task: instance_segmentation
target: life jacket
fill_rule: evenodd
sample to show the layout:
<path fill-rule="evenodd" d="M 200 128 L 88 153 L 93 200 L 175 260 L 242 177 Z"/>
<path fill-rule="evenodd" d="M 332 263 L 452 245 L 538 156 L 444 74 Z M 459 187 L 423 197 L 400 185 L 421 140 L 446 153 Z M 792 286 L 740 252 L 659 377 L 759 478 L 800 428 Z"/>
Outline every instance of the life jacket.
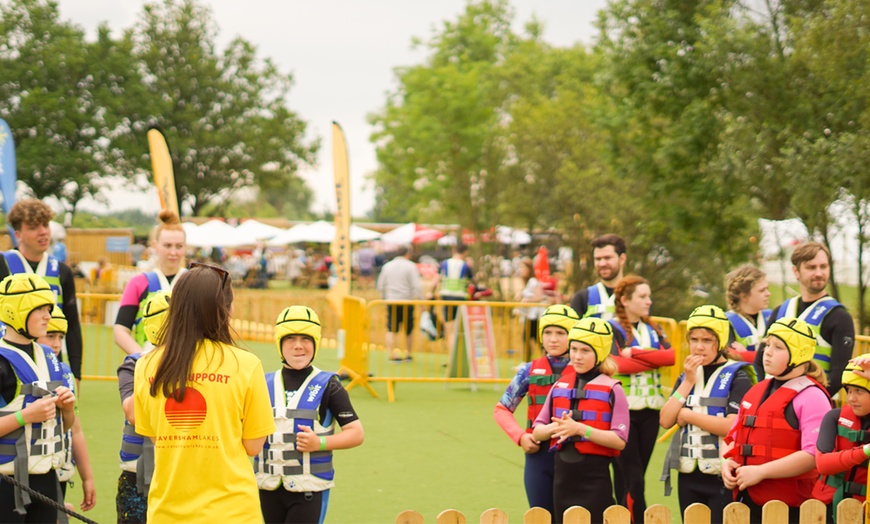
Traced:
<path fill-rule="evenodd" d="M 600 282 L 587 288 L 587 309 L 582 318 L 592 317 L 596 317 L 608 320 L 615 318 L 615 299 L 614 295 L 609 293 L 603 283 Z"/>
<path fill-rule="evenodd" d="M 73 459 L 72 448 L 72 428 L 70 428 L 62 434 L 64 454 L 62 464 L 57 470 L 58 480 L 62 482 L 68 481 L 73 477 L 75 470 L 75 463 Z M 68 364 L 64 362 L 60 362 L 64 381 L 64 385 L 68 388 L 78 397 L 78 393 L 75 386 L 75 379 Z"/>
<path fill-rule="evenodd" d="M 148 282 L 148 291 L 140 302 L 134 322 L 133 327 L 133 336 L 137 343 L 142 347 L 148 349 L 152 347 L 147 339 L 142 321 L 146 302 L 156 293 L 162 291 L 170 291 L 177 280 L 186 269 L 181 269 L 174 278 L 172 284 L 169 283 L 167 278 L 158 270 L 151 271 L 144 274 Z"/>
<path fill-rule="evenodd" d="M 774 321 L 784 317 L 796 317 L 804 321 L 811 327 L 816 338 L 816 349 L 813 359 L 826 374 L 830 371 L 831 343 L 821 336 L 821 325 L 827 314 L 837 307 L 844 307 L 838 301 L 829 296 L 824 296 L 811 304 L 798 317 L 797 308 L 800 297 L 792 297 L 781 304 L 777 310 L 777 315 Z"/>
<path fill-rule="evenodd" d="M 769 319 L 772 311 L 769 309 L 765 309 L 757 313 L 754 323 L 742 315 L 733 311 L 725 312 L 728 318 L 735 336 L 735 342 L 739 343 L 745 347 L 747 351 L 755 352 L 756 351 L 766 332 Z"/>
<path fill-rule="evenodd" d="M 137 490 L 140 494 L 147 495 L 150 487 L 154 469 L 154 445 L 150 438 L 146 438 L 135 431 L 135 426 L 129 423 L 125 417 L 122 435 L 122 440 L 119 454 L 121 471 L 137 473 Z M 136 362 L 148 351 L 129 355 L 125 357 L 125 362 L 129 361 Z"/>
<path fill-rule="evenodd" d="M 530 364 L 528 380 L 529 381 L 527 399 L 528 399 L 527 422 L 527 427 L 526 432 L 531 433 L 533 424 L 545 404 L 547 396 L 554 383 L 570 369 L 574 370 L 568 363 L 560 375 L 554 373 L 550 364 L 548 357 L 544 355 L 532 361 Z"/>
<path fill-rule="evenodd" d="M 309 426 L 319 438 L 334 434 L 334 418 L 329 412 L 322 426 L 319 420 L 319 410 L 328 382 L 336 374 L 312 367 L 312 371 L 287 403 L 281 370 L 265 375 L 276 425 L 276 432 L 269 436 L 261 452 L 253 459 L 258 488 L 273 491 L 283 484 L 285 490 L 293 492 L 311 492 L 327 490 L 334 486 L 334 472 L 332 460 L 332 451 L 300 452 L 295 449 L 296 434 L 300 432 L 299 426 Z"/>
<path fill-rule="evenodd" d="M 443 262 L 441 266 L 441 296 L 445 299 L 465 299 L 469 298 L 468 287 L 470 280 L 467 276 L 463 276 L 467 267 L 465 260 L 456 259 L 451 257 Z"/>
<path fill-rule="evenodd" d="M 721 474 L 721 463 L 719 450 L 723 439 L 690 423 L 673 436 L 665 458 L 663 472 L 661 480 L 665 481 L 665 496 L 671 495 L 670 470 L 675 468 L 681 473 L 691 473 L 697 469 L 705 474 L 716 475 Z M 741 368 L 746 369 L 755 383 L 755 369 L 747 362 L 728 360 L 718 366 L 706 383 L 704 379 L 704 369 L 700 365 L 696 370 L 696 382 L 686 399 L 685 407 L 701 414 L 725 418 L 727 411 L 727 405 L 734 378 Z M 679 383 L 685 380 L 685 372 L 679 378 Z"/>
<path fill-rule="evenodd" d="M 55 418 L 41 423 L 29 423 L 5 435 L 0 438 L 0 473 L 13 476 L 24 485 L 29 485 L 29 474 L 43 474 L 60 467 L 64 456 L 63 446 L 61 410 L 57 410 Z M 0 339 L 0 356 L 6 358 L 15 373 L 16 381 L 16 395 L 8 405 L 0 396 L 0 416 L 11 415 L 23 409 L 40 398 L 52 395 L 55 389 L 63 384 L 63 374 L 59 363 L 52 351 L 47 347 L 33 343 L 34 356 L 32 360 L 26 353 Z M 24 511 L 24 507 L 30 503 L 30 496 L 16 486 L 14 495 L 16 510 Z"/>
<path fill-rule="evenodd" d="M 833 475 L 821 476 L 815 485 L 812 496 L 827 504 L 833 504 L 834 508 L 845 498 L 853 498 L 863 503 L 866 499 L 868 462 L 866 459 L 863 463 L 848 470 Z M 870 431 L 861 429 L 862 423 L 861 419 L 854 414 L 849 404 L 842 406 L 838 420 L 834 451 L 844 451 L 870 443 Z"/>
<path fill-rule="evenodd" d="M 582 386 L 582 390 L 576 387 L 577 377 L 574 368 L 569 366 L 553 387 L 551 412 L 554 417 L 561 418 L 564 412 L 569 412 L 572 418 L 596 429 L 611 430 L 611 424 L 613 407 L 611 401 L 611 391 L 620 382 L 604 374 L 600 374 Z M 576 436 L 566 440 L 572 442 L 579 453 L 615 457 L 621 454 L 619 450 L 597 444 L 580 436 Z M 561 449 L 558 439 L 551 439 L 550 446 L 550 451 Z"/>
<path fill-rule="evenodd" d="M 648 408 L 659 409 L 666 403 L 661 390 L 661 377 L 657 368 L 649 371 L 627 375 L 623 374 L 614 375 L 614 378 L 620 381 L 625 391 L 628 404 L 630 410 L 639 410 Z M 624 347 L 635 347 L 647 350 L 656 350 L 663 349 L 660 337 L 652 327 L 641 321 L 633 331 L 632 341 Z M 619 332 L 623 337 L 623 341 L 628 339 L 625 329 L 617 320 L 611 318 L 610 323 L 614 330 Z"/>
<path fill-rule="evenodd" d="M 32 269 L 29 263 L 18 250 L 11 250 L 2 253 L 6 261 L 10 274 L 34 273 L 44 278 L 49 285 L 56 298 L 58 307 L 63 307 L 63 295 L 59 275 L 59 270 L 60 262 L 54 257 L 46 252 L 43 256 L 37 267 L 36 272 Z"/>
<path fill-rule="evenodd" d="M 830 399 L 825 388 L 809 376 L 800 376 L 786 382 L 762 402 L 763 397 L 772 379 L 765 380 L 752 387 L 742 399 L 738 423 L 724 441 L 735 443 L 725 458 L 732 458 L 740 465 L 758 465 L 782 458 L 801 450 L 801 431 L 791 427 L 785 416 L 786 408 L 800 392 L 809 387 L 818 387 Z M 796 507 L 811 497 L 814 484 L 819 472 L 813 469 L 803 474 L 785 479 L 766 479 L 746 490 L 753 501 L 760 506 L 771 500 L 781 500 L 789 506 Z"/>

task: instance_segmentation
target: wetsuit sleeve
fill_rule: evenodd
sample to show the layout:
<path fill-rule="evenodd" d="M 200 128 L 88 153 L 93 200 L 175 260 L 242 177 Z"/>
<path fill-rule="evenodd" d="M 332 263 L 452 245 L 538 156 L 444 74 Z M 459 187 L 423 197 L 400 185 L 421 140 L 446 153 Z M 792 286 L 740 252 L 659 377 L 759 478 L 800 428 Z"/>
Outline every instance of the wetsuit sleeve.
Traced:
<path fill-rule="evenodd" d="M 832 397 L 842 388 L 841 378 L 848 361 L 852 357 L 855 335 L 853 320 L 844 307 L 836 307 L 824 319 L 820 327 L 820 333 L 823 338 L 831 343 L 831 350 L 830 369 L 828 373 L 828 383 L 827 390 Z"/>
<path fill-rule="evenodd" d="M 740 368 L 736 373 L 731 385 L 731 390 L 729 394 L 726 410 L 726 416 L 738 413 L 741 401 L 746 393 L 754 385 L 748 372 L 744 368 Z"/>
<path fill-rule="evenodd" d="M 820 425 L 824 415 L 831 410 L 830 400 L 822 390 L 816 387 L 808 387 L 795 396 L 792 403 L 798 421 L 801 434 L 801 450 L 815 456 Z"/>
<path fill-rule="evenodd" d="M 147 295 L 148 287 L 147 277 L 143 274 L 139 274 L 130 279 L 125 287 L 121 300 L 119 310 L 114 324 L 121 325 L 132 330 L 137 315 L 139 310 L 139 305 L 142 299 Z"/>
<path fill-rule="evenodd" d="M 611 355 L 618 367 L 619 374 L 626 374 L 643 372 L 655 369 L 658 366 L 651 366 L 645 363 L 635 359 L 622 357 L 620 354 L 620 350 L 625 343 L 625 339 L 621 332 L 614 330 L 612 347 L 611 351 Z"/>
<path fill-rule="evenodd" d="M 126 358 L 120 367 L 117 369 L 118 383 L 120 398 L 122 403 L 128 398 L 133 395 L 134 389 L 134 375 L 136 362 L 131 359 Z"/>
<path fill-rule="evenodd" d="M 620 385 L 615 385 L 612 390 L 613 406 L 611 425 L 611 430 L 615 432 L 624 442 L 627 442 L 630 426 L 630 418 L 627 400 L 624 391 Z"/>
<path fill-rule="evenodd" d="M 582 318 L 586 312 L 588 308 L 588 288 L 582 288 L 574 294 L 570 302 L 570 307 Z"/>
<path fill-rule="evenodd" d="M 675 353 L 673 349 L 647 350 L 638 348 L 636 349 L 632 349 L 632 359 L 638 360 L 641 363 L 652 368 L 656 368 L 664 366 L 672 366 L 675 362 Z"/>
<path fill-rule="evenodd" d="M 539 425 L 551 423 L 551 413 L 552 393 L 553 389 L 551 388 L 547 395 L 545 402 L 541 410 L 538 415 L 533 424 L 533 428 Z"/>
<path fill-rule="evenodd" d="M 6 405 L 14 399 L 16 391 L 16 377 L 12 368 L 7 359 L 0 357 L 0 396 L 2 396 L 3 406 Z"/>
<path fill-rule="evenodd" d="M 334 419 L 340 426 L 344 426 L 349 423 L 360 419 L 359 418 L 353 407 L 347 392 L 342 386 L 338 376 L 333 375 L 328 382 L 323 405 L 321 405 L 320 418 L 322 424 L 325 419 L 325 409 L 328 409 L 333 415 Z"/>
<path fill-rule="evenodd" d="M 840 412 L 839 408 L 826 413 L 821 426 L 816 456 L 816 465 L 821 475 L 832 475 L 849 470 L 867 461 L 867 457 L 861 445 L 846 450 L 834 451 L 837 432 L 837 422 Z"/>
<path fill-rule="evenodd" d="M 499 401 L 495 406 L 493 414 L 494 418 L 498 424 L 511 440 L 518 444 L 521 437 L 525 432 L 518 423 L 513 414 L 528 392 L 528 379 L 531 363 L 523 363 L 510 383 Z"/>
<path fill-rule="evenodd" d="M 59 277 L 62 289 L 63 297 L 62 310 L 68 322 L 68 326 L 65 339 L 70 368 L 73 374 L 76 378 L 81 379 L 82 356 L 83 348 L 81 327 L 77 305 L 77 301 L 74 277 L 70 268 L 65 264 L 59 264 Z"/>

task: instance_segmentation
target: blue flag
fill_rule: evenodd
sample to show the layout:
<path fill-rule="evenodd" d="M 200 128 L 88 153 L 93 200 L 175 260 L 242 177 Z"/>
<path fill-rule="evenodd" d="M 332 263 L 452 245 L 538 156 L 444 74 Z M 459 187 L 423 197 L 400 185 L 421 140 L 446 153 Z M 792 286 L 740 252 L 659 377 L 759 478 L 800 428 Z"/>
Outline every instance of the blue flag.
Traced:
<path fill-rule="evenodd" d="M 15 191 L 17 179 L 16 161 L 15 156 L 14 143 L 10 127 L 4 119 L 0 118 L 0 192 L 2 192 L 4 213 L 8 214 L 15 202 Z M 9 234 L 14 245 L 16 243 L 15 236 L 10 224 L 9 227 Z"/>

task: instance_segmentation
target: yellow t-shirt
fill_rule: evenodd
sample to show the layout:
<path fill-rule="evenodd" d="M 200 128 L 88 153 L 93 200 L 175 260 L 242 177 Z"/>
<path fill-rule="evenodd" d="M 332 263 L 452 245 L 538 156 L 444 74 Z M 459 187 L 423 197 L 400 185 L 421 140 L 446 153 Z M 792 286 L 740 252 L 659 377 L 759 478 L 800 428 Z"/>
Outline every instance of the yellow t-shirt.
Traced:
<path fill-rule="evenodd" d="M 258 491 L 251 462 L 242 443 L 242 439 L 255 439 L 274 433 L 275 427 L 262 364 L 256 356 L 238 348 L 204 340 L 198 348 L 187 383 L 185 397 L 181 403 L 166 398 L 159 390 L 156 397 L 150 396 L 149 387 L 164 351 L 163 347 L 155 349 L 138 361 L 135 371 L 134 386 L 136 432 L 155 440 L 155 468 L 148 499 L 148 522 L 231 522 L 235 523 L 262 522 Z"/>

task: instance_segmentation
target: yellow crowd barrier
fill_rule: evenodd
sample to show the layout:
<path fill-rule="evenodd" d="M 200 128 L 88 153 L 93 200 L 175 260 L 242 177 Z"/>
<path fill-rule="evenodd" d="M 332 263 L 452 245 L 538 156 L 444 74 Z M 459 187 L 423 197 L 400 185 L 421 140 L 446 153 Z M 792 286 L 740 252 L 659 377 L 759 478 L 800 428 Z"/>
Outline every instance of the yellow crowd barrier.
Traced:
<path fill-rule="evenodd" d="M 853 498 L 842 500 L 837 507 L 837 524 L 864 524 L 863 504 Z M 800 510 L 800 520 L 796 524 L 812 524 L 826 522 L 826 506 L 820 501 L 812 499 L 802 503 Z M 762 524 L 780 524 L 789 522 L 788 506 L 780 501 L 769 501 L 762 509 Z M 723 514 L 722 524 L 744 524 L 749 522 L 750 512 L 747 506 L 738 502 L 734 502 L 725 507 Z M 711 510 L 703 504 L 695 503 L 686 508 L 682 521 L 693 524 L 711 524 Z M 643 523 L 648 524 L 668 524 L 674 521 L 670 509 L 662 505 L 652 505 L 645 510 Z M 631 524 L 631 516 L 629 510 L 622 506 L 614 505 L 605 510 L 603 517 L 607 524 Z M 592 523 L 589 511 L 576 505 L 563 513 L 562 523 L 567 524 L 588 524 Z M 551 524 L 553 520 L 551 514 L 543 508 L 531 508 L 524 513 L 522 520 L 523 524 Z M 479 524 L 507 524 L 509 520 L 506 512 L 496 508 L 485 510 L 480 516 Z M 469 521 L 463 513 L 454 509 L 441 511 L 435 520 L 436 524 L 465 524 Z M 395 520 L 395 524 L 424 524 L 424 517 L 414 510 L 407 510 L 400 513 Z"/>

